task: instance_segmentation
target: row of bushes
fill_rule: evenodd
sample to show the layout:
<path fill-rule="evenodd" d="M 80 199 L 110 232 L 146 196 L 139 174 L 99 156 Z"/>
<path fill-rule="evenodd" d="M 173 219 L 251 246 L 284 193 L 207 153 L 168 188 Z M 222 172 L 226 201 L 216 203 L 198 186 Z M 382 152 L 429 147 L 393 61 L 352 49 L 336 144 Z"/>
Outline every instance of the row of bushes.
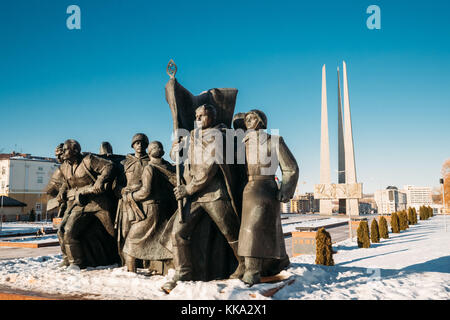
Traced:
<path fill-rule="evenodd" d="M 372 220 L 369 233 L 368 221 L 361 221 L 357 229 L 357 243 L 359 248 L 369 248 L 371 243 L 379 243 L 381 238 L 384 239 L 388 239 L 389 237 L 388 223 L 385 217 L 381 216 L 378 223 L 376 219 Z M 331 237 L 329 233 L 324 228 L 320 228 L 316 235 L 316 259 L 315 263 L 330 266 L 334 265 Z M 398 233 L 409 228 L 409 225 L 414 225 L 418 223 L 417 218 L 417 212 L 415 208 L 409 207 L 408 211 L 404 210 L 392 213 L 391 218 L 391 227 L 392 233 Z M 419 208 L 419 214 L 420 220 L 426 220 L 433 216 L 433 211 L 431 207 L 423 206 Z"/>
<path fill-rule="evenodd" d="M 409 225 L 414 225 L 418 223 L 417 218 L 417 212 L 415 208 L 411 207 L 407 209 L 409 211 L 404 210 L 392 213 L 391 218 L 391 227 L 392 233 L 398 233 L 409 228 Z M 387 222 L 384 217 L 380 217 L 380 224 L 379 228 L 376 219 L 372 221 L 370 233 L 370 240 L 374 243 L 378 243 L 380 238 L 389 238 L 388 231 Z M 358 247 L 366 248 L 370 247 L 368 223 L 366 221 L 362 221 L 359 225 L 357 231 L 357 239 Z M 433 209 L 429 206 L 423 206 L 419 208 L 419 214 L 420 220 L 426 220 L 433 216 Z"/>
<path fill-rule="evenodd" d="M 369 248 L 371 243 L 379 243 L 381 238 L 385 239 L 389 238 L 388 226 L 387 221 L 385 217 L 380 217 L 379 225 L 376 219 L 373 219 L 370 228 L 370 233 L 369 232 L 369 227 L 367 221 L 361 221 L 357 229 L 357 241 L 358 247 L 363 248 Z"/>
<path fill-rule="evenodd" d="M 419 209 L 419 214 L 420 220 L 427 220 L 433 216 L 433 209 L 429 206 L 421 206 Z"/>

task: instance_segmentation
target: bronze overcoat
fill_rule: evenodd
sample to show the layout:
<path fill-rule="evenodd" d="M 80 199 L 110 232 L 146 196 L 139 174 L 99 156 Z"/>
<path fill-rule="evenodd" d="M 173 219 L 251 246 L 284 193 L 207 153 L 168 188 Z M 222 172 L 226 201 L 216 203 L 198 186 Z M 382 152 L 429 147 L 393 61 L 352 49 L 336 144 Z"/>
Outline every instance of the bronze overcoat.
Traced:
<path fill-rule="evenodd" d="M 123 167 L 123 171 L 119 178 L 115 191 L 116 195 L 120 198 L 122 197 L 122 191 L 124 188 L 128 192 L 134 192 L 138 190 L 142 187 L 142 176 L 144 169 L 148 164 L 150 160 L 148 155 L 146 154 L 139 158 L 132 154 L 128 154 L 124 160 L 121 163 Z M 115 227 L 117 230 L 117 237 L 120 244 L 126 238 L 131 226 L 131 222 L 143 219 L 142 212 L 142 205 L 133 200 L 131 204 L 127 199 L 120 199 L 118 205 L 115 223 Z"/>
<path fill-rule="evenodd" d="M 145 216 L 143 220 L 132 222 L 122 251 L 133 257 L 144 260 L 161 260 L 172 259 L 172 253 L 159 243 L 159 239 L 167 223 L 176 209 L 176 201 L 173 193 L 173 189 L 176 185 L 175 167 L 165 160 L 152 158 L 148 165 L 144 167 L 142 178 L 142 185 L 140 189 L 132 193 L 131 198 L 142 205 L 142 211 Z"/>
<path fill-rule="evenodd" d="M 93 185 L 96 181 L 100 181 L 104 185 L 110 180 L 113 167 L 112 162 L 89 153 L 82 156 L 79 163 L 72 165 L 65 161 L 60 167 L 60 171 L 65 183 L 62 188 L 66 189 L 67 192 L 81 190 Z M 114 235 L 113 225 L 109 213 L 111 206 L 111 201 L 104 192 L 97 194 L 92 194 L 85 196 L 83 204 L 77 203 L 76 199 L 69 199 L 67 202 L 68 213 L 81 211 L 85 213 L 94 213 L 102 223 L 108 233 L 112 236 Z"/>
<path fill-rule="evenodd" d="M 295 191 L 299 173 L 296 161 L 281 136 L 272 136 L 261 130 L 249 132 L 244 139 L 246 150 L 246 165 L 248 181 L 244 189 L 241 226 L 239 237 L 239 255 L 251 257 L 280 259 L 286 256 L 283 232 L 281 227 L 279 192 L 283 193 L 288 199 L 292 198 Z M 282 181 L 280 189 L 275 180 L 275 174 L 279 166 L 282 173 Z M 258 156 L 261 152 L 265 153 L 269 158 L 265 159 Z"/>

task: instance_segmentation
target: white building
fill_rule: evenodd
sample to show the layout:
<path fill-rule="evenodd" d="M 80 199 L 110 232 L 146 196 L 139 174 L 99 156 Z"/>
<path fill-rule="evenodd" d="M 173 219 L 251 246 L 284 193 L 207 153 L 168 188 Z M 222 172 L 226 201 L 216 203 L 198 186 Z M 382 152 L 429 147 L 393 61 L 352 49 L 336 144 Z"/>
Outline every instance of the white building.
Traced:
<path fill-rule="evenodd" d="M 290 200 L 289 202 L 283 203 L 281 203 L 281 213 L 291 213 L 291 205 Z"/>
<path fill-rule="evenodd" d="M 378 210 L 378 214 L 391 214 L 394 212 L 402 211 L 407 209 L 407 197 L 405 193 L 400 191 L 395 187 L 388 187 L 383 190 L 377 190 L 374 196 L 375 200 Z"/>
<path fill-rule="evenodd" d="M 423 206 L 431 206 L 432 204 L 432 191 L 431 187 L 418 187 L 411 185 L 405 185 L 403 190 L 401 191 L 406 194 L 407 198 L 407 207 L 415 207 L 418 213 L 420 207 Z"/>
<path fill-rule="evenodd" d="M 49 158 L 31 156 L 30 154 L 21 154 L 14 153 L 10 154 L 0 154 L 0 195 L 4 195 L 10 197 L 28 205 L 16 214 L 21 215 L 27 215 L 33 209 L 37 216 L 41 215 L 46 209 L 47 198 L 44 190 L 48 183 L 53 173 L 59 166 L 55 159 Z"/>

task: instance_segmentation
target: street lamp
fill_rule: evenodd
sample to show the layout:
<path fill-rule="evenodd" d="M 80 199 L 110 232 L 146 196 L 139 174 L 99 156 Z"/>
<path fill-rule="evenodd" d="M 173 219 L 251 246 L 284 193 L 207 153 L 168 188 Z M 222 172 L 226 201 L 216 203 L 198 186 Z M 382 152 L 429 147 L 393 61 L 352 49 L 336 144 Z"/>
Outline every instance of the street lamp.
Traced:
<path fill-rule="evenodd" d="M 442 178 L 441 177 L 440 182 L 442 185 L 442 196 L 443 206 L 444 218 L 445 232 L 447 232 L 446 215 L 446 209 L 445 204 L 446 206 L 445 199 L 445 188 L 444 179 Z"/>

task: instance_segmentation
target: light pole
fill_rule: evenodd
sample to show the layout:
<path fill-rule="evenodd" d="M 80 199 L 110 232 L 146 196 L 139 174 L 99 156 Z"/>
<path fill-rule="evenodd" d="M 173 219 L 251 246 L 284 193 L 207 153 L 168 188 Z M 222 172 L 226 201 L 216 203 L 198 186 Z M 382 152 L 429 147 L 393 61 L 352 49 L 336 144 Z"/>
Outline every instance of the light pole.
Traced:
<path fill-rule="evenodd" d="M 446 214 L 446 210 L 445 195 L 445 182 L 443 178 L 439 180 L 442 185 L 442 198 L 443 204 L 444 220 L 445 232 L 447 232 Z"/>

